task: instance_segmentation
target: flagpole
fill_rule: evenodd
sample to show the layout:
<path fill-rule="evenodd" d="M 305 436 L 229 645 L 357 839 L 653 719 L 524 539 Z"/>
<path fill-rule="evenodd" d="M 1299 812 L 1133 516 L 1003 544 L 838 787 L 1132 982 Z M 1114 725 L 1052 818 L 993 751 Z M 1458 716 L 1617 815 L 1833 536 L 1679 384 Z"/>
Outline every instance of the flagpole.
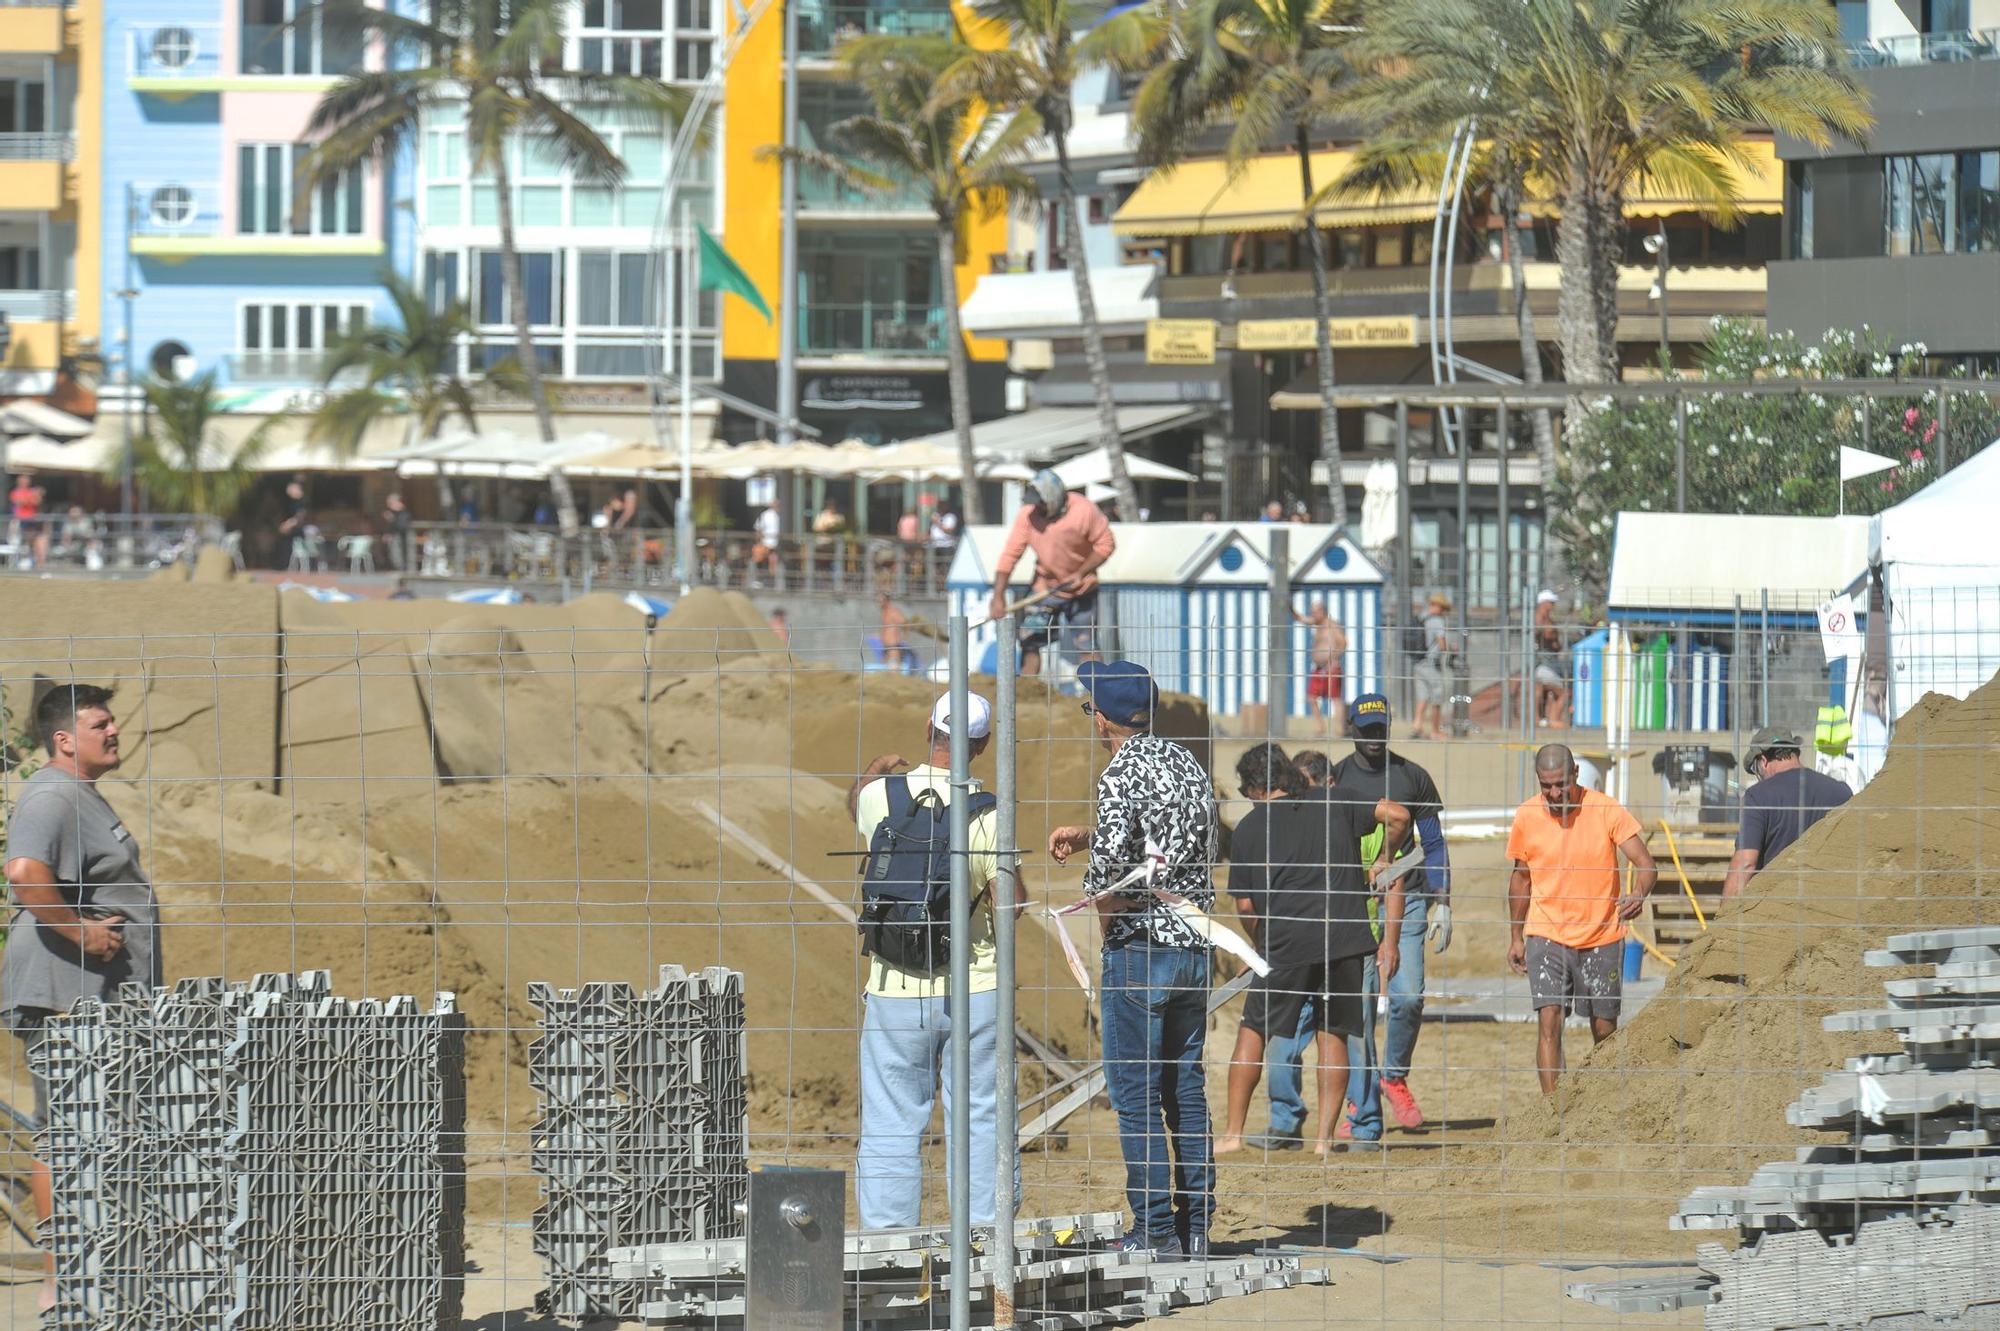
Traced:
<path fill-rule="evenodd" d="M 692 329 L 693 294 L 698 282 L 697 261 L 690 215 L 685 201 L 682 206 L 682 259 L 679 285 L 681 336 L 681 388 L 679 410 L 680 438 L 679 443 L 680 491 L 676 506 L 676 534 L 683 595 L 692 588 L 695 578 L 696 541 L 694 527 L 692 485 Z"/>

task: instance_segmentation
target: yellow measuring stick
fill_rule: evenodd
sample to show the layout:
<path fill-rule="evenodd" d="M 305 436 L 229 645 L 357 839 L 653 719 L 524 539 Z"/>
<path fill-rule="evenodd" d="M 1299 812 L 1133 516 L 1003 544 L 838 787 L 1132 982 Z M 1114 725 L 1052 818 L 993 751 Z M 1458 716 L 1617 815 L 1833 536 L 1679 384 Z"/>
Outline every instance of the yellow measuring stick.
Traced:
<path fill-rule="evenodd" d="M 1696 895 L 1682 865 L 1673 834 L 1665 819 L 1660 819 L 1659 825 L 1666 836 L 1669 849 L 1676 871 L 1702 931 L 1706 932 L 1707 928 L 1706 921 Z"/>

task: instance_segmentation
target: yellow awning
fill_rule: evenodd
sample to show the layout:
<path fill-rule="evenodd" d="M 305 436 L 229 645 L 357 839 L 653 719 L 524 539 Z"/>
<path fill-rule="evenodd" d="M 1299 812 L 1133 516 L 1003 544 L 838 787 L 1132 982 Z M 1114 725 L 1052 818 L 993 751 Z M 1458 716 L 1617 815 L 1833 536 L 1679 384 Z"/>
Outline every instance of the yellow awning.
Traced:
<path fill-rule="evenodd" d="M 1296 230 L 1301 224 L 1305 195 L 1295 153 L 1256 158 L 1232 181 L 1223 159 L 1190 160 L 1170 172 L 1156 172 L 1146 179 L 1113 218 L 1115 232 L 1138 236 L 1231 234 L 1242 232 Z M 1393 224 L 1431 219 L 1436 214 L 1434 191 L 1413 191 L 1370 202 L 1333 201 L 1318 208 L 1314 215 L 1322 228 Z M 1311 155 L 1315 190 L 1337 179 L 1351 167 L 1352 152 L 1328 149 Z"/>
<path fill-rule="evenodd" d="M 1292 230 L 1300 226 L 1304 195 L 1295 154 L 1279 154 L 1254 159 L 1237 179 L 1230 181 L 1227 163 L 1219 158 L 1194 160 L 1148 176 L 1113 218 L 1115 232 L 1130 236 L 1173 236 Z M 1417 189 L 1366 203 L 1339 202 L 1321 205 L 1314 216 L 1322 228 L 1399 224 L 1432 220 L 1436 212 L 1434 191 Z M 1770 140 L 1751 140 L 1740 145 L 1748 167 L 1732 165 L 1739 211 L 1750 214 L 1781 214 L 1783 203 L 1783 167 Z M 1699 210 L 1699 204 L 1649 183 L 1625 202 L 1627 218 L 1650 218 Z M 1313 153 L 1313 179 L 1317 189 L 1348 171 L 1354 154 L 1341 149 Z M 1528 209 L 1540 217 L 1554 213 L 1551 204 L 1535 202 Z"/>

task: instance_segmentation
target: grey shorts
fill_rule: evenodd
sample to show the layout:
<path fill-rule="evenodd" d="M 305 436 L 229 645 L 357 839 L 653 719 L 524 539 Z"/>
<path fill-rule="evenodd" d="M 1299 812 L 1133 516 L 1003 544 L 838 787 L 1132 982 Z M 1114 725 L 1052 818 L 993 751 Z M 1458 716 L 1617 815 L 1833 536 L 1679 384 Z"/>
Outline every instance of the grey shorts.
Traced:
<path fill-rule="evenodd" d="M 1418 703 L 1443 705 L 1448 700 L 1449 684 L 1445 670 L 1440 666 L 1424 661 L 1415 666 L 1414 677 Z"/>
<path fill-rule="evenodd" d="M 21 1042 L 24 1059 L 32 1085 L 32 1120 L 38 1130 L 46 1125 L 48 1113 L 48 1089 L 45 1079 L 33 1069 L 26 1056 L 38 1047 L 44 1035 L 44 1024 L 53 1013 L 42 1009 L 15 1009 L 4 1013 L 5 1024 Z"/>
<path fill-rule="evenodd" d="M 1525 958 L 1533 1006 L 1538 1011 L 1551 1007 L 1563 1007 L 1574 1015 L 1617 1022 L 1621 1011 L 1623 941 L 1583 949 L 1573 948 L 1544 938 L 1531 936 L 1525 939 Z"/>
<path fill-rule="evenodd" d="M 1087 655 L 1096 651 L 1096 629 L 1098 609 L 1098 592 L 1092 591 L 1071 600 L 1053 598 L 1044 605 L 1031 609 L 1022 622 L 1020 640 L 1024 646 L 1038 649 L 1059 636 L 1064 649 L 1078 655 Z"/>
<path fill-rule="evenodd" d="M 1553 664 L 1543 661 L 1536 664 L 1534 668 L 1533 677 L 1536 684 L 1548 687 L 1564 687 L 1564 681 L 1562 676 Z"/>

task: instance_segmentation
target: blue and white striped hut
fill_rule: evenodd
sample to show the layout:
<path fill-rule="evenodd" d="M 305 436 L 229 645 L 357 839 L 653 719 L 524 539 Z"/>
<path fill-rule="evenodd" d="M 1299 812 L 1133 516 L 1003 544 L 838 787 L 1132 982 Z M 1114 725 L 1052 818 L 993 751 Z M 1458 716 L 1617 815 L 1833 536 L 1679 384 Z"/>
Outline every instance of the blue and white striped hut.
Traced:
<path fill-rule="evenodd" d="M 1269 686 L 1266 662 L 1270 524 L 1141 523 L 1115 525 L 1118 549 L 1102 570 L 1101 614 L 1115 629 L 1117 654 L 1147 666 L 1162 688 L 1201 697 L 1217 714 L 1235 715 L 1247 704 L 1265 703 Z M 1381 686 L 1383 574 L 1332 526 L 1288 524 L 1291 602 L 1298 614 L 1324 603 L 1347 629 L 1346 697 Z M 971 527 L 955 555 L 948 577 L 951 612 L 978 621 L 985 615 L 1005 527 Z M 1311 630 L 1295 624 L 1292 634 L 1292 686 L 1286 712 L 1305 713 Z M 994 633 L 990 626 L 973 633 L 972 659 L 991 669 Z M 1014 572 L 1014 596 L 1027 593 L 1034 563 L 1031 552 Z"/>

